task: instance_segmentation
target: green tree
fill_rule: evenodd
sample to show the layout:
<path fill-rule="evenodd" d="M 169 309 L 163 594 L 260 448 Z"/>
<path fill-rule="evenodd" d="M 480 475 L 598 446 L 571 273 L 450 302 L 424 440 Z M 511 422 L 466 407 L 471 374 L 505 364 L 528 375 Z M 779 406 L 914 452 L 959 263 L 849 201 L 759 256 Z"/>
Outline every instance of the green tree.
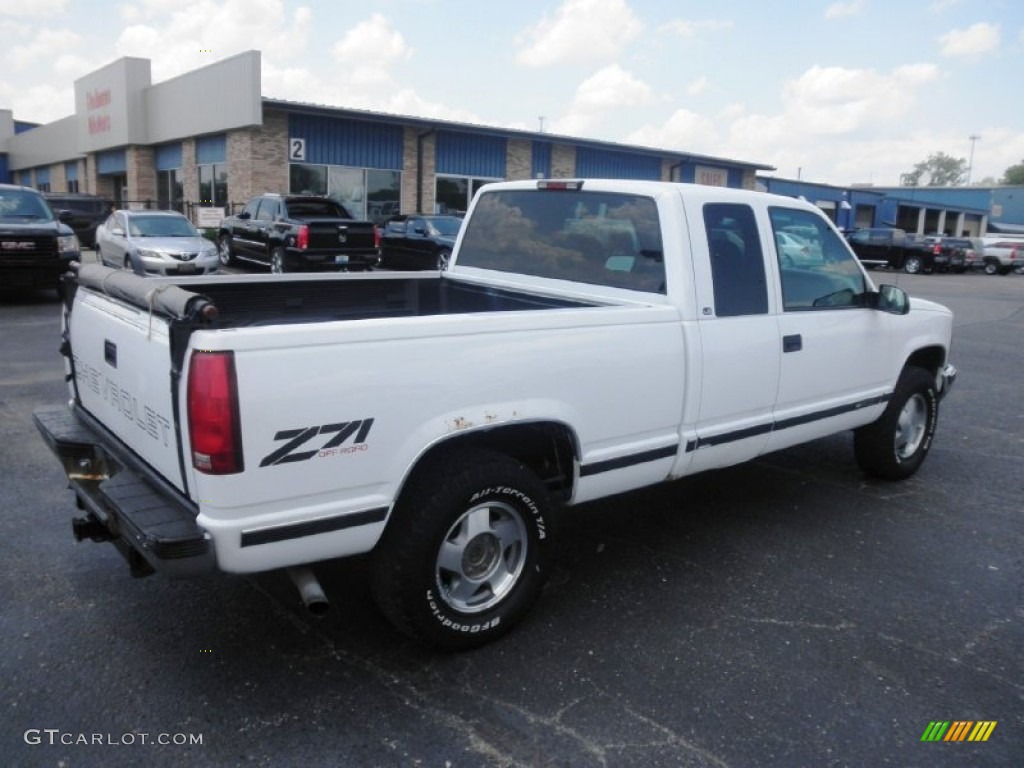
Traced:
<path fill-rule="evenodd" d="M 965 180 L 967 172 L 967 161 L 963 158 L 955 158 L 942 152 L 932 153 L 926 160 L 914 164 L 911 172 L 902 175 L 904 186 L 952 186 L 960 184 Z"/>
<path fill-rule="evenodd" d="M 1005 170 L 1003 178 L 1003 183 L 1009 185 L 1024 185 L 1024 160 L 1020 163 L 1009 167 Z"/>

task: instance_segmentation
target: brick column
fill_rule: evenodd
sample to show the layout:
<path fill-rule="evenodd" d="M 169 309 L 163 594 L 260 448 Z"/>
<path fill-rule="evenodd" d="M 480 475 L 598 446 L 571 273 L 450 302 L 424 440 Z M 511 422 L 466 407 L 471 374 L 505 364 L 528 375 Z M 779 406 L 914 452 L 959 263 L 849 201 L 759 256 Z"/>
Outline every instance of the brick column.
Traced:
<path fill-rule="evenodd" d="M 532 141 L 511 139 L 507 141 L 506 180 L 527 180 L 532 178 Z"/>
<path fill-rule="evenodd" d="M 426 133 L 415 127 L 406 127 L 404 133 L 400 212 L 405 213 L 417 212 L 418 199 L 423 213 L 433 213 L 436 187 L 436 134 L 432 131 Z M 422 167 L 419 166 L 419 158 L 422 141 Z M 420 179 L 422 183 L 421 189 L 417 189 Z"/>
<path fill-rule="evenodd" d="M 127 200 L 134 202 L 148 203 L 147 207 L 155 207 L 157 198 L 155 165 L 154 160 L 154 149 L 150 146 L 133 146 L 126 149 Z"/>

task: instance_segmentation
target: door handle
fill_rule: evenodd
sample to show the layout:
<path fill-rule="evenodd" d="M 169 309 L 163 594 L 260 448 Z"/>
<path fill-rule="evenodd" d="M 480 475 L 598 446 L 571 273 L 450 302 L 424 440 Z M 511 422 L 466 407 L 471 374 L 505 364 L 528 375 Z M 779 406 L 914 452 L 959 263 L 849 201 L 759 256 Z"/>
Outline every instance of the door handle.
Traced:
<path fill-rule="evenodd" d="M 799 334 L 794 334 L 792 335 L 787 335 L 783 337 L 783 352 L 785 353 L 794 352 L 802 350 L 802 336 Z"/>

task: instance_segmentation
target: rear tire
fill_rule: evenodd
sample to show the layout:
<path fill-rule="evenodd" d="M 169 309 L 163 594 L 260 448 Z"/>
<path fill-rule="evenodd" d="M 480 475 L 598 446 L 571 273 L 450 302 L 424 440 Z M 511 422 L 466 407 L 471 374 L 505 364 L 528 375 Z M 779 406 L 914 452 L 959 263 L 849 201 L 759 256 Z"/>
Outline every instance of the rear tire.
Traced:
<path fill-rule="evenodd" d="M 232 239 L 229 235 L 222 235 L 218 241 L 218 255 L 221 265 L 226 266 L 232 266 L 235 262 Z"/>
<path fill-rule="evenodd" d="M 862 470 L 871 475 L 888 480 L 903 480 L 917 472 L 928 453 L 937 424 L 939 398 L 934 376 L 922 368 L 908 366 L 901 374 L 892 397 L 882 415 L 873 423 L 854 431 L 854 455 Z"/>
<path fill-rule="evenodd" d="M 904 263 L 904 269 L 907 274 L 919 274 L 922 270 L 922 262 L 920 258 L 915 256 L 908 256 Z"/>
<path fill-rule="evenodd" d="M 1000 262 L 993 260 L 987 260 L 984 264 L 984 273 L 987 275 L 997 275 L 1000 270 Z"/>
<path fill-rule="evenodd" d="M 551 546 L 551 504 L 546 489 L 534 473 L 513 458 L 486 450 L 466 451 L 447 452 L 419 468 L 396 505 L 372 560 L 372 589 L 380 610 L 399 630 L 444 651 L 459 651 L 481 646 L 508 632 L 523 618 L 537 598 L 547 577 Z"/>
<path fill-rule="evenodd" d="M 438 251 L 436 258 L 436 269 L 439 271 L 447 271 L 449 264 L 451 255 L 451 251 L 447 249 L 442 249 Z"/>
<path fill-rule="evenodd" d="M 270 271 L 274 274 L 285 274 L 288 270 L 286 257 L 284 249 L 280 246 L 275 246 L 271 252 L 270 265 Z"/>

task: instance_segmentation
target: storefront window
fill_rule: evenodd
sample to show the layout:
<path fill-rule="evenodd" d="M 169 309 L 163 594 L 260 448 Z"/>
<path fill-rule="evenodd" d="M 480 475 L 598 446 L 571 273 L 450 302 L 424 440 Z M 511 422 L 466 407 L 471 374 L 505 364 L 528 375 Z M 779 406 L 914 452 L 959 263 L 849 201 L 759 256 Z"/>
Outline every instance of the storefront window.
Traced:
<path fill-rule="evenodd" d="M 435 194 L 435 213 L 444 214 L 465 213 L 473 196 L 480 187 L 498 180 L 496 179 L 444 176 L 438 176 L 436 181 Z"/>
<path fill-rule="evenodd" d="M 365 173 L 362 169 L 358 169 L 335 166 L 328 166 L 328 196 L 340 202 L 349 212 L 354 217 L 361 219 L 365 217 Z"/>
<path fill-rule="evenodd" d="M 199 203 L 203 206 L 225 207 L 228 202 L 227 175 L 226 166 L 222 164 L 197 165 L 199 181 Z"/>
<path fill-rule="evenodd" d="M 157 171 L 157 205 L 162 210 L 175 210 L 179 212 L 184 212 L 182 175 L 180 169 Z"/>
<path fill-rule="evenodd" d="M 290 167 L 290 190 L 292 194 L 310 194 L 327 195 L 327 166 L 299 164 L 293 163 Z"/>
<path fill-rule="evenodd" d="M 396 171 L 376 170 L 367 170 L 366 190 L 367 206 L 366 216 L 379 225 L 392 216 L 400 213 L 400 173 Z"/>
<path fill-rule="evenodd" d="M 290 193 L 295 194 L 311 194 L 326 195 L 342 203 L 353 217 L 373 220 L 376 224 L 399 212 L 401 172 L 397 171 L 292 163 L 290 167 Z"/>

